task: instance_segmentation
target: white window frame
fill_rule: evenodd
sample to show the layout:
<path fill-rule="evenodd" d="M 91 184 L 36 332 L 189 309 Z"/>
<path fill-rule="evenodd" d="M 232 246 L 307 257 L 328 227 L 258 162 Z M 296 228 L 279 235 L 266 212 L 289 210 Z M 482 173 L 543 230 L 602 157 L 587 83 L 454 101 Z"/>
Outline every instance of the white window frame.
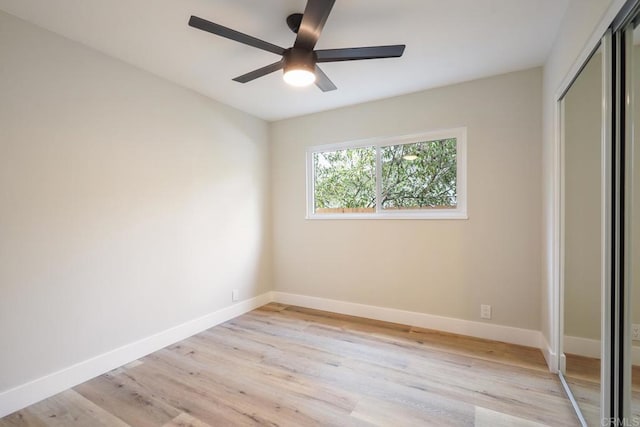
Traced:
<path fill-rule="evenodd" d="M 330 219 L 334 220 L 351 219 L 468 219 L 467 212 L 467 127 L 461 127 L 452 129 L 432 131 L 396 137 L 388 137 L 314 146 L 307 148 L 306 155 L 307 212 L 306 219 Z M 457 204 L 456 208 L 446 209 L 390 210 L 383 210 L 378 201 L 382 192 L 382 172 L 379 148 L 384 146 L 406 144 L 456 138 L 456 193 Z M 363 147 L 376 147 L 376 209 L 374 213 L 314 213 L 314 203 L 314 172 L 313 153 L 332 151 Z"/>

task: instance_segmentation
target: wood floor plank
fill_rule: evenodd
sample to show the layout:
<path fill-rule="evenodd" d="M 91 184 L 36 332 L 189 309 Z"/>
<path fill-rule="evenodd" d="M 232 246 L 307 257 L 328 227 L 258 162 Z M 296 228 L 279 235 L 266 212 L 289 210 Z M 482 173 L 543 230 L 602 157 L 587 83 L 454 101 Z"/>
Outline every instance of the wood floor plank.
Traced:
<path fill-rule="evenodd" d="M 257 383 L 253 387 L 263 386 L 275 389 L 286 390 L 288 395 L 295 398 L 299 397 L 311 401 L 318 400 L 320 404 L 330 406 L 329 410 L 347 413 L 355 407 L 356 397 L 345 392 L 338 388 L 334 387 L 329 383 L 323 384 L 300 375 L 294 376 L 288 370 L 271 367 L 267 363 L 253 364 L 246 364 L 241 360 L 228 356 L 223 352 L 217 351 L 216 346 L 204 345 L 194 340 L 183 344 L 179 350 L 183 352 L 182 356 L 192 358 L 195 363 L 193 365 L 203 368 L 210 367 L 214 364 L 226 374 L 240 371 L 244 371 L 243 384 Z M 235 379 L 229 379 L 230 383 Z M 287 353 L 287 357 L 292 356 Z"/>
<path fill-rule="evenodd" d="M 480 407 L 476 407 L 476 410 L 474 424 L 475 427 L 543 427 L 544 425 L 539 423 L 514 416 L 509 415 L 499 412 Z"/>
<path fill-rule="evenodd" d="M 268 420 L 261 417 L 245 405 L 235 404 L 245 397 L 235 389 L 222 383 L 207 379 L 203 380 L 200 374 L 190 366 L 177 369 L 174 365 L 164 363 L 154 354 L 146 357 L 147 362 L 128 374 L 137 382 L 144 383 L 147 388 L 154 390 L 164 390 L 159 396 L 163 402 L 191 415 L 204 422 L 215 426 L 219 425 L 248 426 L 259 424 L 268 425 Z M 195 379 L 185 379 L 191 375 Z"/>
<path fill-rule="evenodd" d="M 408 406 L 400 402 L 371 398 L 362 399 L 352 414 L 352 417 L 369 422 L 374 425 L 395 426 L 446 426 L 457 427 L 474 425 L 475 410 L 473 406 L 446 399 L 436 395 L 431 395 L 418 406 Z"/>
<path fill-rule="evenodd" d="M 400 425 L 503 426 L 575 426 L 577 420 L 556 376 L 549 373 L 539 350 L 367 319 L 272 303 L 152 354 L 0 420 L 0 426 L 121 426 L 195 427 L 268 425 L 275 426 L 394 426 Z"/>
<path fill-rule="evenodd" d="M 351 407 L 345 408 L 345 400 L 337 396 L 323 394 L 321 389 L 314 389 L 296 381 L 282 379 L 267 370 L 261 376 L 258 370 L 245 366 L 242 377 L 237 375 L 238 367 L 220 358 L 206 358 L 201 351 L 189 352 L 191 376 L 180 375 L 181 381 L 199 388 L 211 390 L 210 396 L 219 401 L 226 402 L 233 407 L 241 407 L 244 413 L 249 413 L 255 416 L 277 412 L 279 419 L 289 422 L 293 425 L 323 425 L 332 420 L 338 422 L 350 413 Z M 183 356 L 168 352 L 161 352 L 156 360 L 156 364 L 162 364 L 176 372 L 180 372 Z"/>
<path fill-rule="evenodd" d="M 160 389 L 153 390 L 139 383 L 124 370 L 117 370 L 99 377 L 78 386 L 74 389 L 84 397 L 103 408 L 117 415 L 131 425 L 142 427 L 153 427 L 164 424 L 178 416 L 182 411 L 164 403 L 156 396 L 164 391 Z"/>
<path fill-rule="evenodd" d="M 163 427 L 213 427 L 208 424 L 201 421 L 186 413 L 181 413 L 181 414 L 169 422 L 163 425 Z"/>
<path fill-rule="evenodd" d="M 31 412 L 31 408 L 27 408 L 9 415 L 1 419 L 0 420 L 0 427 L 46 427 L 47 424 Z"/>
<path fill-rule="evenodd" d="M 90 401 L 86 399 L 74 390 L 68 390 L 33 405 L 21 412 L 25 412 L 39 420 L 43 424 L 34 424 L 56 427 L 63 427 L 72 425 L 81 426 L 129 427 L 129 425 L 115 415 L 107 411 Z M 22 425 L 33 425 L 28 423 Z"/>

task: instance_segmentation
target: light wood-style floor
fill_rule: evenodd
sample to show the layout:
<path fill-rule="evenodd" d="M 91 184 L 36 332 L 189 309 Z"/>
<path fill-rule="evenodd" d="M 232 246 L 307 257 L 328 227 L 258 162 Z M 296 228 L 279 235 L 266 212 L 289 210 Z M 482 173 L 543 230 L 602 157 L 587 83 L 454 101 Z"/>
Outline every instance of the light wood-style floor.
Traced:
<path fill-rule="evenodd" d="M 573 394 L 585 420 L 589 426 L 601 426 L 600 417 L 600 359 L 596 359 L 572 354 L 566 354 L 566 371 L 565 378 Z"/>
<path fill-rule="evenodd" d="M 585 420 L 589 426 L 597 426 L 601 425 L 600 412 L 600 392 L 601 388 L 600 369 L 601 361 L 599 359 L 570 354 L 566 354 L 566 373 L 565 377 L 568 384 L 571 389 Z M 640 366 L 632 366 L 632 393 L 631 420 L 640 420 Z"/>
<path fill-rule="evenodd" d="M 540 350 L 289 306 L 269 304 L 36 404 L 1 419 L 0 426 L 238 426 L 253 425 L 286 426 L 492 426 L 576 426 L 578 422 L 556 376 L 548 373 Z"/>

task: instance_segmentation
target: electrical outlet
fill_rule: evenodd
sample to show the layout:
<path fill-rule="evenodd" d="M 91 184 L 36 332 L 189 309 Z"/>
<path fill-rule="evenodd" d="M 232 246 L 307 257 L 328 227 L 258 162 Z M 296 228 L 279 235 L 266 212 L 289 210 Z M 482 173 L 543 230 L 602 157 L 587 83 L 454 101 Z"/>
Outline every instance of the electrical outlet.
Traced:
<path fill-rule="evenodd" d="M 481 305 L 480 317 L 483 319 L 491 319 L 491 306 L 489 305 L 483 305 L 485 304 Z"/>
<path fill-rule="evenodd" d="M 640 324 L 633 324 L 632 327 L 632 340 L 640 340 Z"/>
<path fill-rule="evenodd" d="M 232 292 L 232 301 L 234 302 L 239 300 L 239 290 L 237 289 L 233 289 Z"/>

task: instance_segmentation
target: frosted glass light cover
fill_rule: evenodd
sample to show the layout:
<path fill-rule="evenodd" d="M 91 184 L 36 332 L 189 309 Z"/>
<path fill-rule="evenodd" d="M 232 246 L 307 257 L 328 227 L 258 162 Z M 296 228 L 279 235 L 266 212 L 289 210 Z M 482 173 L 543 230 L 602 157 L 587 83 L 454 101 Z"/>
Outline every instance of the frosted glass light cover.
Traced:
<path fill-rule="evenodd" d="M 314 73 L 304 69 L 293 69 L 287 71 L 283 74 L 283 78 L 286 83 L 293 86 L 301 87 L 310 85 L 314 83 L 316 78 Z"/>

